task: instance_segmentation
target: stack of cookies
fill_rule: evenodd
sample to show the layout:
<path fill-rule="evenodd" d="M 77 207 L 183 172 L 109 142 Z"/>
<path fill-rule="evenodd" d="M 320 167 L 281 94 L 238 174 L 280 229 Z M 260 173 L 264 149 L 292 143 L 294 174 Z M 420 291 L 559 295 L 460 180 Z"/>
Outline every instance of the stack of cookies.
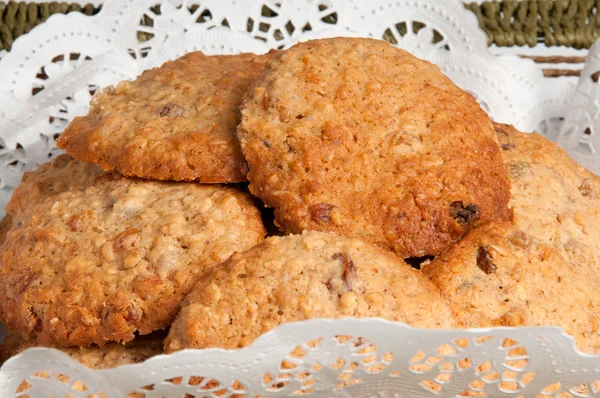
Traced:
<path fill-rule="evenodd" d="M 57 142 L 67 153 L 27 174 L 13 195 L 1 226 L 0 319 L 11 333 L 0 352 L 4 358 L 34 346 L 58 347 L 89 367 L 100 368 L 141 361 L 154 354 L 190 348 L 241 348 L 282 323 L 313 318 L 379 317 L 421 328 L 459 328 L 501 326 L 552 325 L 563 327 L 586 352 L 600 352 L 600 251 L 599 177 L 576 165 L 559 147 L 537 135 L 520 133 L 509 125 L 493 124 L 472 96 L 457 87 L 434 66 L 380 40 L 337 38 L 303 42 L 287 50 L 258 55 L 207 56 L 194 52 L 95 95 L 88 116 L 75 118 Z"/>

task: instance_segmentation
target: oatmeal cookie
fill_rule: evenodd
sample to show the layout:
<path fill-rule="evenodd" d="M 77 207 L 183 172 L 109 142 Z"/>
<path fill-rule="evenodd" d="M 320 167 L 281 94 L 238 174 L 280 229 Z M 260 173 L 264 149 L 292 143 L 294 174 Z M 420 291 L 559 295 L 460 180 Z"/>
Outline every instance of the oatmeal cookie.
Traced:
<path fill-rule="evenodd" d="M 233 252 L 247 250 L 263 239 L 265 232 L 259 213 L 250 195 L 234 188 L 222 186 L 140 180 L 111 175 L 100 178 L 86 189 L 63 192 L 55 195 L 38 206 L 20 226 L 14 227 L 7 237 L 0 262 L 0 319 L 11 329 L 27 340 L 35 338 L 42 344 L 86 346 L 93 343 L 102 345 L 109 341 L 130 341 L 137 330 L 141 335 L 167 327 L 174 319 L 183 298 L 206 269 L 227 259 Z"/>
<path fill-rule="evenodd" d="M 574 255 L 586 257 L 589 265 L 595 267 L 600 273 L 600 253 L 597 249 L 600 241 L 600 178 L 575 162 L 558 145 L 535 133 L 530 134 L 520 132 L 510 125 L 494 124 L 501 143 L 512 187 L 509 205 L 514 213 L 514 225 L 525 231 L 530 231 L 538 239 L 555 247 L 567 256 Z"/>
<path fill-rule="evenodd" d="M 106 171 L 119 171 L 122 175 L 164 180 L 195 180 L 205 183 L 221 183 L 245 181 L 245 162 L 235 135 L 236 127 L 239 121 L 239 107 L 243 93 L 275 56 L 276 52 L 263 55 L 248 54 L 208 56 L 197 51 L 145 72 L 133 82 L 122 82 L 115 87 L 109 87 L 94 97 L 88 115 L 75 118 L 58 140 L 57 145 L 75 157 L 86 162 L 99 164 Z"/>
<path fill-rule="evenodd" d="M 460 242 L 433 261 L 422 264 L 421 268 L 452 302 L 452 307 L 459 321 L 466 327 L 554 325 L 561 327 L 575 339 L 579 348 L 587 352 L 600 353 L 600 297 L 595 293 L 600 287 L 600 263 L 598 258 L 597 245 L 600 240 L 600 221 L 598 197 L 600 186 L 599 178 L 580 166 L 555 144 L 536 134 L 521 133 L 509 125 L 495 124 L 512 185 L 509 206 L 515 215 L 511 223 L 490 225 L 473 230 Z"/>
<path fill-rule="evenodd" d="M 446 252 L 431 262 L 423 264 L 421 270 L 441 289 L 443 296 L 451 300 L 451 307 L 462 327 L 521 326 L 540 326 L 549 325 L 562 327 L 567 333 L 574 337 L 579 349 L 591 353 L 600 353 L 600 297 L 597 293 L 600 288 L 600 277 L 595 268 L 590 266 L 589 260 L 574 253 L 563 250 L 536 237 L 536 230 L 523 230 L 509 223 L 493 223 L 474 230 Z"/>
<path fill-rule="evenodd" d="M 441 298 L 438 290 L 418 271 L 413 269 L 392 253 L 354 238 L 348 238 L 320 232 L 306 232 L 301 235 L 268 238 L 247 252 L 233 255 L 229 260 L 207 272 L 186 298 L 165 342 L 165 352 L 171 352 L 187 348 L 203 348 L 208 347 L 239 348 L 249 344 L 260 335 L 283 323 L 313 318 L 378 317 L 404 322 L 415 327 L 428 328 L 450 328 L 456 325 L 446 301 Z"/>
<path fill-rule="evenodd" d="M 166 332 L 164 331 L 158 331 L 144 336 L 138 336 L 134 339 L 124 344 L 117 342 L 110 342 L 101 347 L 94 345 L 87 347 L 57 347 L 50 345 L 43 345 L 36 341 L 27 341 L 22 339 L 18 334 L 12 333 L 8 334 L 4 341 L 0 346 L 0 365 L 8 359 L 30 348 L 41 347 L 54 348 L 60 350 L 85 366 L 94 369 L 104 369 L 113 368 L 124 365 L 140 363 L 153 356 L 162 354 L 162 349 Z"/>
<path fill-rule="evenodd" d="M 24 174 L 20 185 L 16 187 L 9 202 L 6 207 L 7 212 L 11 217 L 15 224 L 21 222 L 29 213 L 33 209 L 49 197 L 55 194 L 77 187 L 84 188 L 94 183 L 96 178 L 106 174 L 99 167 L 79 161 L 68 155 L 60 155 L 51 161 L 42 165 L 35 170 Z"/>
<path fill-rule="evenodd" d="M 275 59 L 246 95 L 242 105 L 242 119 L 238 131 L 242 149 L 248 163 L 251 192 L 275 209 L 276 221 L 286 233 L 298 233 L 304 230 L 317 230 L 361 238 L 393 251 L 403 258 L 438 254 L 474 226 L 493 220 L 509 219 L 509 184 L 498 143 L 490 120 L 471 95 L 461 90 L 442 74 L 437 67 L 383 41 L 368 39 L 335 38 L 304 42 L 296 45 Z"/>

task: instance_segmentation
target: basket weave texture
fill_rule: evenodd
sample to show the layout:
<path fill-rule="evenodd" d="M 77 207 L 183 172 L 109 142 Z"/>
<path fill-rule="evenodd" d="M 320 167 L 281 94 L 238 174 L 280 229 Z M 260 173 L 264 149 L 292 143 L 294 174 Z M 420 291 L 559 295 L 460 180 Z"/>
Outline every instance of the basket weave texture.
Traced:
<path fill-rule="evenodd" d="M 589 48 L 600 35 L 600 0 L 505 0 L 500 2 L 488 1 L 481 4 L 471 3 L 465 6 L 477 16 L 480 25 L 488 37 L 488 44 L 495 44 L 499 46 L 534 46 L 539 43 L 543 43 L 547 46 L 566 46 L 579 49 L 584 48 Z"/>
<path fill-rule="evenodd" d="M 20 36 L 28 32 L 34 27 L 44 22 L 52 15 L 58 13 L 65 14 L 71 12 L 82 12 L 87 15 L 93 15 L 101 9 L 94 7 L 91 3 L 83 6 L 77 3 L 55 2 L 35 3 L 31 3 L 12 1 L 7 2 L 0 2 L 0 50 L 5 50 L 9 51 L 14 41 Z"/>

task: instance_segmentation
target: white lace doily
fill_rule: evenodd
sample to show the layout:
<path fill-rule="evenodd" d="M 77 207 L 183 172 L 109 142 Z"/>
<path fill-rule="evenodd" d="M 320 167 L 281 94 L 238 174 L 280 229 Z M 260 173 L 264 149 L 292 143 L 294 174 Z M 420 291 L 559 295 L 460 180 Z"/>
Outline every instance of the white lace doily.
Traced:
<path fill-rule="evenodd" d="M 474 396 L 505 397 L 561 396 L 564 391 L 572 394 L 563 396 L 591 397 L 598 393 L 600 379 L 599 358 L 575 354 L 573 340 L 553 327 L 483 329 L 467 331 L 424 331 L 379 319 L 344 319 L 340 320 L 315 320 L 286 324 L 260 337 L 249 347 L 239 350 L 210 349 L 181 351 L 167 356 L 157 356 L 141 364 L 124 366 L 116 369 L 92 371 L 76 363 L 59 351 L 38 348 L 29 350 L 5 363 L 0 372 L 0 391 L 3 397 L 13 396 L 19 384 L 26 379 L 30 387 L 24 393 L 32 397 L 63 396 L 84 397 L 94 396 L 123 397 L 135 392 L 146 398 L 177 397 L 217 397 L 240 396 L 281 397 L 295 395 L 318 397 L 419 397 L 432 396 L 455 397 L 462 393 L 470 393 Z M 68 381 L 59 380 L 58 375 L 69 375 Z"/>
<path fill-rule="evenodd" d="M 600 44 L 592 47 L 585 72 L 577 85 L 566 79 L 547 80 L 531 61 L 509 56 L 495 57 L 488 54 L 485 37 L 472 13 L 465 11 L 460 1 L 442 0 L 298 0 L 193 0 L 173 2 L 152 0 L 108 1 L 97 16 L 89 17 L 75 13 L 54 16 L 16 41 L 10 53 L 4 53 L 0 62 L 0 201 L 4 206 L 13 187 L 19 183 L 22 173 L 56 155 L 55 139 L 74 116 L 85 114 L 93 91 L 123 79 L 132 79 L 144 70 L 198 49 L 208 53 L 266 52 L 271 48 L 286 48 L 301 40 L 344 35 L 383 38 L 434 62 L 461 87 L 472 93 L 495 120 L 512 123 L 522 130 L 540 132 L 564 146 L 574 158 L 595 172 L 599 172 L 600 89 L 590 76 L 600 69 Z M 58 351 L 34 348 L 8 361 L 0 371 L 1 397 L 14 396 L 18 385 L 26 379 L 30 388 L 23 393 L 29 396 L 86 397 L 102 392 L 109 397 L 123 397 L 136 390 L 136 397 L 230 396 L 238 393 L 253 396 L 288 396 L 294 392 L 319 397 L 455 396 L 463 391 L 486 396 L 594 396 L 600 394 L 600 358 L 577 353 L 572 340 L 556 328 L 499 328 L 486 330 L 426 331 L 411 329 L 401 324 L 372 320 L 318 320 L 285 325 L 258 339 L 253 345 L 240 351 L 207 350 L 185 351 L 113 370 L 93 371 L 83 367 Z M 282 369 L 284 359 L 294 366 Z"/>

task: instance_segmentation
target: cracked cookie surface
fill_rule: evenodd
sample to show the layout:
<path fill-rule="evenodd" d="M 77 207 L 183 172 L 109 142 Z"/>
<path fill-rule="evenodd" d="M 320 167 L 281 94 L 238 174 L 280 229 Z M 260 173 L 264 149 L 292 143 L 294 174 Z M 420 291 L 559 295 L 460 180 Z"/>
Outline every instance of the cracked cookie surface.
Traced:
<path fill-rule="evenodd" d="M 57 145 L 75 157 L 89 163 L 97 163 L 106 171 L 117 171 L 126 176 L 165 180 L 194 180 L 205 183 L 225 183 L 246 181 L 245 162 L 235 135 L 236 127 L 239 121 L 239 107 L 243 93 L 275 56 L 276 52 L 263 55 L 248 54 L 208 56 L 198 52 L 193 52 L 159 67 L 145 72 L 132 82 L 121 82 L 115 87 L 109 87 L 93 98 L 88 115 L 75 118 L 57 141 Z"/>
<path fill-rule="evenodd" d="M 249 167 L 250 191 L 275 210 L 276 222 L 287 233 L 316 230 L 361 238 L 393 251 L 403 258 L 438 254 L 476 225 L 493 220 L 509 219 L 509 185 L 500 150 L 491 122 L 472 96 L 459 89 L 433 65 L 379 40 L 336 38 L 299 43 L 285 52 L 273 62 L 248 92 L 242 105 L 242 120 L 237 132 Z"/>
<path fill-rule="evenodd" d="M 165 352 L 171 352 L 186 348 L 203 348 L 208 347 L 239 348 L 249 344 L 260 335 L 283 323 L 314 318 L 377 317 L 404 322 L 414 327 L 431 328 L 452 328 L 455 324 L 448 305 L 434 285 L 418 271 L 413 269 L 392 253 L 357 239 L 347 238 L 320 232 L 307 232 L 301 235 L 268 238 L 258 245 L 243 253 L 237 253 L 224 263 L 213 268 L 203 276 L 186 299 L 165 343 Z"/>
<path fill-rule="evenodd" d="M 3 323 L 26 339 L 37 338 L 41 344 L 72 345 L 85 346 L 93 343 L 101 345 L 109 341 L 130 341 L 136 331 L 143 334 L 167 327 L 174 319 L 182 299 L 205 269 L 226 260 L 233 252 L 246 250 L 262 240 L 265 234 L 260 215 L 250 195 L 231 187 L 131 179 L 116 175 L 105 175 L 84 189 L 74 189 L 54 195 L 39 205 L 22 223 L 7 234 L 0 264 L 0 315 Z"/>

